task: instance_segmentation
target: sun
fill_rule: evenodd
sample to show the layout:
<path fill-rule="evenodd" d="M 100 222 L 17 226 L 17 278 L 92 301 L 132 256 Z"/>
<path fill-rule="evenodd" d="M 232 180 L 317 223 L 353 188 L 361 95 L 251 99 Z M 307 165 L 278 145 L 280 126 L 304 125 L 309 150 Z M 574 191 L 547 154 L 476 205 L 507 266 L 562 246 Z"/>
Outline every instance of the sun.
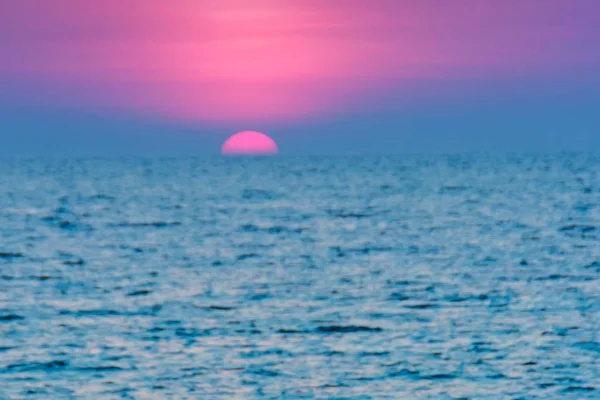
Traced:
<path fill-rule="evenodd" d="M 224 142 L 221 150 L 222 154 L 231 155 L 239 154 L 256 155 L 273 155 L 278 153 L 278 147 L 274 140 L 262 133 L 254 131 L 243 131 L 232 136 Z"/>

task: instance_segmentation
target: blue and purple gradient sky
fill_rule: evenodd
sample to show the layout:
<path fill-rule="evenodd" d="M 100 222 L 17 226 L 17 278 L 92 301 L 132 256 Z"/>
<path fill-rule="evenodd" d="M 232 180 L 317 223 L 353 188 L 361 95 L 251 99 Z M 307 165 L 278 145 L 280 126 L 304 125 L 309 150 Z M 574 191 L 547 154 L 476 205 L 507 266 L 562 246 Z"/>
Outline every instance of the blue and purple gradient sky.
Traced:
<path fill-rule="evenodd" d="M 261 130 L 276 139 L 283 154 L 390 153 L 484 151 L 536 151 L 585 150 L 600 151 L 600 0 L 209 0 L 0 0 L 0 155 L 217 154 L 226 137 L 240 130 Z"/>

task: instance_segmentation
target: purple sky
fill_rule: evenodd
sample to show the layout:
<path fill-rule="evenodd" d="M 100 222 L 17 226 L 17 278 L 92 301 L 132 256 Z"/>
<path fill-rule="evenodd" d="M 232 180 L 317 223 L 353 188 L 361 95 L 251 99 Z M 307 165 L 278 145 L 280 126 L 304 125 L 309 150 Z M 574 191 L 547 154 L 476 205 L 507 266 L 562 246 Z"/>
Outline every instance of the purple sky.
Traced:
<path fill-rule="evenodd" d="M 267 132 L 291 152 L 360 152 L 369 136 L 371 151 L 455 151 L 486 150 L 499 140 L 507 150 L 534 149 L 568 149 L 569 137 L 581 148 L 600 145 L 600 119 L 593 110 L 600 100 L 600 2 L 593 0 L 376 0 L 369 2 L 362 0 L 87 0 L 0 0 L 0 137 L 11 146 L 4 153 L 28 152 L 23 138 L 69 144 L 78 135 L 73 152 L 87 152 L 104 141 L 110 149 L 125 143 L 152 151 L 153 142 L 162 149 L 195 146 L 199 154 L 218 151 L 218 143 L 237 130 L 253 129 Z M 500 136 L 516 136 L 504 144 Z M 448 143 L 438 149 L 436 143 Z"/>

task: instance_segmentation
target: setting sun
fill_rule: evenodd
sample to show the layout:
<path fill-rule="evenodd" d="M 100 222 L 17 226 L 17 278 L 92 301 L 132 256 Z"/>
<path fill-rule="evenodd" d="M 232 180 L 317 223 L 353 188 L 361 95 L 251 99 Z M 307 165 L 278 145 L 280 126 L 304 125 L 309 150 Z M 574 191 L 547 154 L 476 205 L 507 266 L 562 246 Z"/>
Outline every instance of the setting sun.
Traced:
<path fill-rule="evenodd" d="M 277 144 L 269 137 L 263 133 L 252 131 L 243 131 L 232 136 L 222 145 L 222 154 L 253 154 L 272 155 L 278 152 Z"/>

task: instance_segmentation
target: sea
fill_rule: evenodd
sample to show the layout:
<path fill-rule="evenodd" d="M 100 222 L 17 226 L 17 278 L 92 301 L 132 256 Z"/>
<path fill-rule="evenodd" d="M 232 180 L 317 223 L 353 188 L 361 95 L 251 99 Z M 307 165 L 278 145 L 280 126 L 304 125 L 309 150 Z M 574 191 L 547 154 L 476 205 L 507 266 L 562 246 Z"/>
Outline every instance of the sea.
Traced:
<path fill-rule="evenodd" d="M 543 155 L 493 154 L 316 157 L 97 158 L 7 158 L 0 160 L 0 399 L 208 399 L 600 399 L 600 155 L 559 153 Z"/>

